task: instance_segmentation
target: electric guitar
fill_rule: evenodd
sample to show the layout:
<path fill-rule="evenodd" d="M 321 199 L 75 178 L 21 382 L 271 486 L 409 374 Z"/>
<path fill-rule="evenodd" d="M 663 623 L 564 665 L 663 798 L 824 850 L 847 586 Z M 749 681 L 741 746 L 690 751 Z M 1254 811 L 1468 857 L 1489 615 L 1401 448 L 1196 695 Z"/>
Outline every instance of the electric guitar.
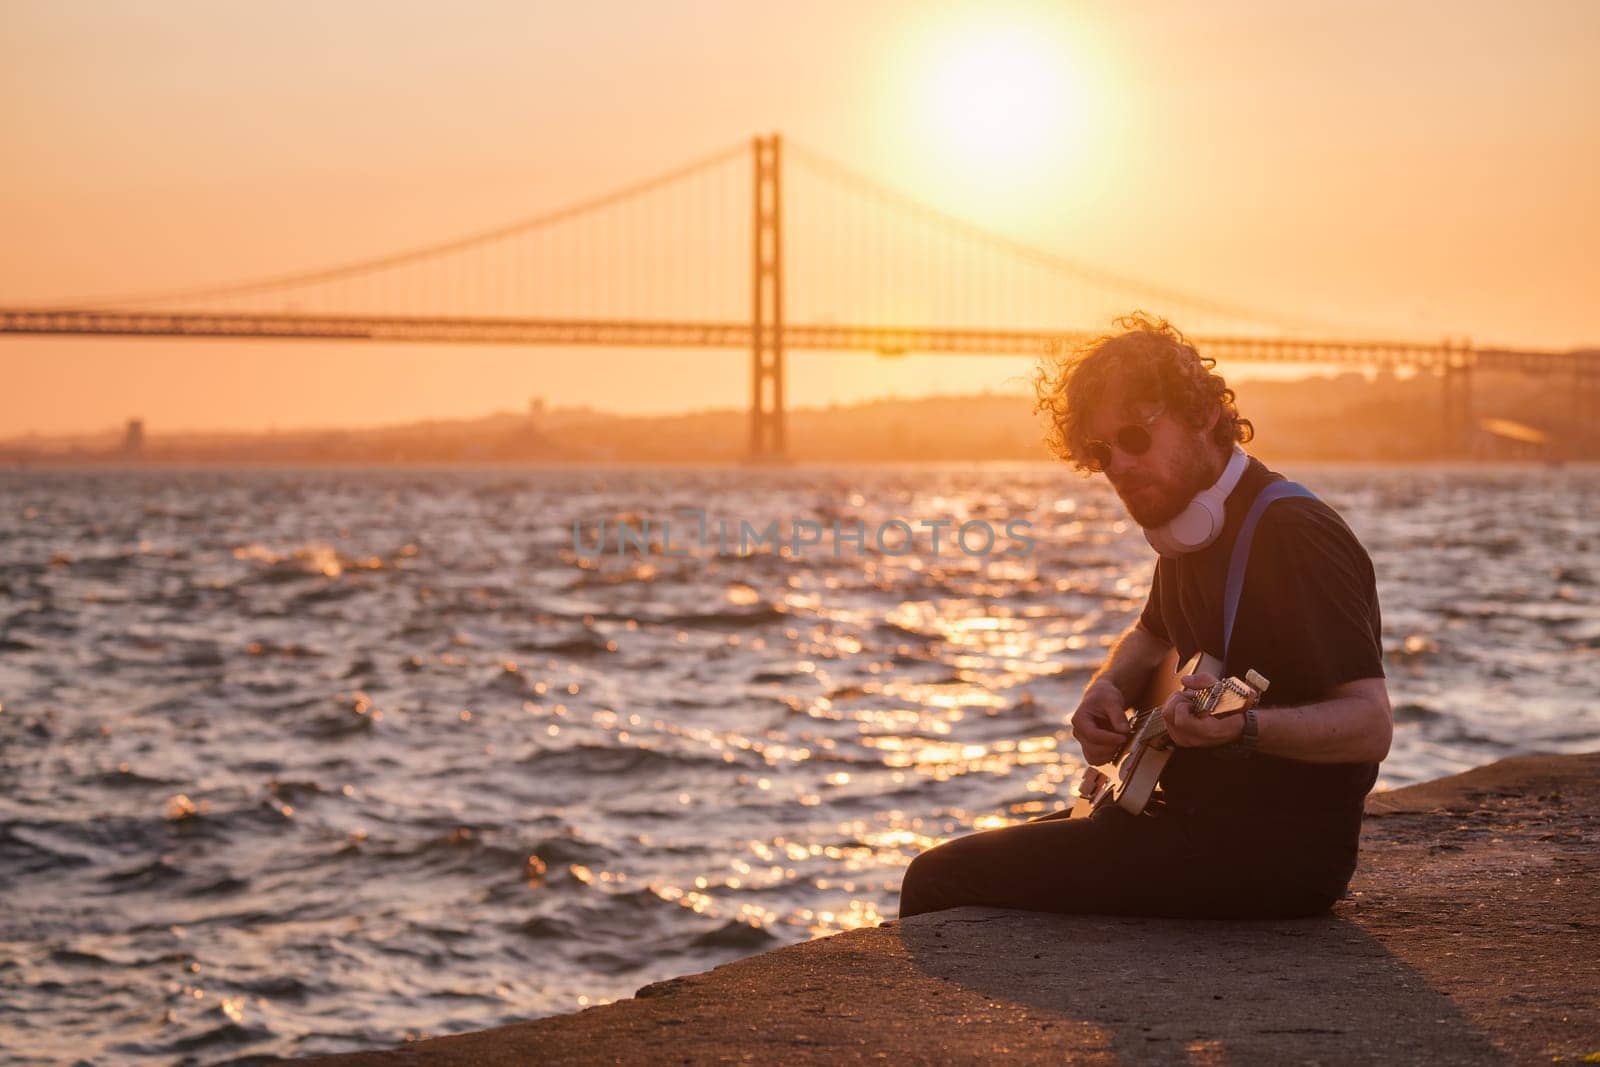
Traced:
<path fill-rule="evenodd" d="M 1070 818 L 1086 818 L 1110 802 L 1133 814 L 1141 814 L 1148 805 L 1164 768 L 1174 750 L 1161 710 L 1167 698 L 1180 687 L 1177 678 L 1194 673 L 1220 674 L 1221 664 L 1213 657 L 1198 651 L 1181 670 L 1169 675 L 1167 664 L 1175 662 L 1176 653 L 1171 651 L 1163 665 L 1156 670 L 1131 719 L 1129 737 L 1110 762 L 1115 767 L 1108 773 L 1092 766 L 1085 771 Z M 1219 718 L 1242 713 L 1255 705 L 1268 687 L 1268 680 L 1251 669 L 1242 680 L 1231 676 L 1196 694 L 1195 703 L 1197 711 Z"/>

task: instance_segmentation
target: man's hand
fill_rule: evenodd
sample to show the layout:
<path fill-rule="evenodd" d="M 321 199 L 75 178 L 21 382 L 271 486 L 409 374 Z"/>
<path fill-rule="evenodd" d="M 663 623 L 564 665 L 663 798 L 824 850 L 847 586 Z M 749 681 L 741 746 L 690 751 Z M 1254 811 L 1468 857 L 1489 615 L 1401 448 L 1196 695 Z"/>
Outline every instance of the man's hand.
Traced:
<path fill-rule="evenodd" d="M 1184 675 L 1180 680 L 1184 687 L 1171 696 L 1162 709 L 1167 732 L 1176 746 L 1189 748 L 1214 747 L 1235 741 L 1242 735 L 1244 728 L 1243 715 L 1234 715 L 1218 718 L 1199 712 L 1196 707 L 1196 695 L 1217 683 L 1218 679 L 1209 674 Z"/>
<path fill-rule="evenodd" d="M 1110 762 L 1128 737 L 1129 729 L 1124 699 L 1115 686 L 1105 682 L 1097 682 L 1087 689 L 1072 719 L 1073 738 L 1080 744 L 1086 762 L 1091 766 L 1100 766 Z"/>

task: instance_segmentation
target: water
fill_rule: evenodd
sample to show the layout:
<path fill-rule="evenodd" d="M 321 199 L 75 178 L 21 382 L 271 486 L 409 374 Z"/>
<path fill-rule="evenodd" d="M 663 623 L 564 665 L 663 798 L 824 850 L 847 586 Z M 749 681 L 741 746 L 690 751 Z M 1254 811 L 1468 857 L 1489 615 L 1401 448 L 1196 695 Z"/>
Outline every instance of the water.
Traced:
<path fill-rule="evenodd" d="M 937 839 L 1059 807 L 1080 765 L 1062 727 L 1107 641 L 1139 611 L 1152 557 L 1104 486 L 1045 464 L 770 471 L 116 471 L 0 473 L 0 892 L 0 1061 L 204 1062 L 371 1047 L 520 1020 L 624 997 L 651 981 L 892 916 L 903 865 Z M 1522 751 L 1594 748 L 1600 726 L 1589 673 L 1600 638 L 1596 589 L 1600 470 L 1374 468 L 1287 467 L 1340 509 L 1372 551 L 1380 582 L 1397 736 L 1380 787 L 1428 779 Z M 1031 556 L 967 556 L 949 543 L 898 556 L 807 546 L 798 554 L 575 557 L 572 524 L 668 518 L 678 506 L 749 521 L 867 521 L 869 534 L 884 520 L 1031 521 Z"/>

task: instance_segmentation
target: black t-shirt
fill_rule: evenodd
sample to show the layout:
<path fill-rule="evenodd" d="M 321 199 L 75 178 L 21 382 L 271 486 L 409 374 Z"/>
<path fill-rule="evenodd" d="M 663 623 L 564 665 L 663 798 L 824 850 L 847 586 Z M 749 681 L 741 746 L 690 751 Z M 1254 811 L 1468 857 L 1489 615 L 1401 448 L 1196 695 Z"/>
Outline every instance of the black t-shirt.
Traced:
<path fill-rule="evenodd" d="M 1241 678 L 1251 668 L 1269 679 L 1261 707 L 1302 704 L 1324 699 L 1332 687 L 1349 681 L 1383 676 L 1380 614 L 1373 568 L 1368 553 L 1336 512 L 1320 500 L 1299 497 L 1277 500 L 1262 513 L 1255 534 L 1224 670 Z M 1221 758 L 1212 749 L 1177 749 L 1163 774 L 1161 788 L 1169 802 L 1228 819 L 1257 820 L 1328 831 L 1352 846 L 1359 832 L 1363 799 L 1378 776 L 1376 763 L 1315 763 L 1261 754 L 1240 761 Z M 1265 485 L 1284 478 L 1253 458 L 1228 498 L 1223 532 L 1215 542 L 1200 551 L 1159 560 L 1150 596 L 1139 621 L 1142 627 L 1176 647 L 1180 666 L 1198 649 L 1222 657 L 1224 585 L 1234 542 L 1252 501 Z"/>

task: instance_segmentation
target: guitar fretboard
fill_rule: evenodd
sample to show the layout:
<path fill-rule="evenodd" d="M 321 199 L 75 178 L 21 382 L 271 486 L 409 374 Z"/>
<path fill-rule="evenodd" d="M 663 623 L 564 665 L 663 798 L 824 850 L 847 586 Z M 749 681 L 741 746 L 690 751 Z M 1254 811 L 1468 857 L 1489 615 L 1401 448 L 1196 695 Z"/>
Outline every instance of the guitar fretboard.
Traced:
<path fill-rule="evenodd" d="M 1167 736 L 1166 724 L 1160 706 L 1135 713 L 1132 724 L 1130 745 L 1156 741 Z M 1221 680 L 1201 692 L 1196 701 L 1198 710 L 1205 714 L 1213 714 L 1219 702 L 1226 693 L 1236 695 L 1247 703 L 1257 696 L 1247 686 L 1230 677 Z"/>

